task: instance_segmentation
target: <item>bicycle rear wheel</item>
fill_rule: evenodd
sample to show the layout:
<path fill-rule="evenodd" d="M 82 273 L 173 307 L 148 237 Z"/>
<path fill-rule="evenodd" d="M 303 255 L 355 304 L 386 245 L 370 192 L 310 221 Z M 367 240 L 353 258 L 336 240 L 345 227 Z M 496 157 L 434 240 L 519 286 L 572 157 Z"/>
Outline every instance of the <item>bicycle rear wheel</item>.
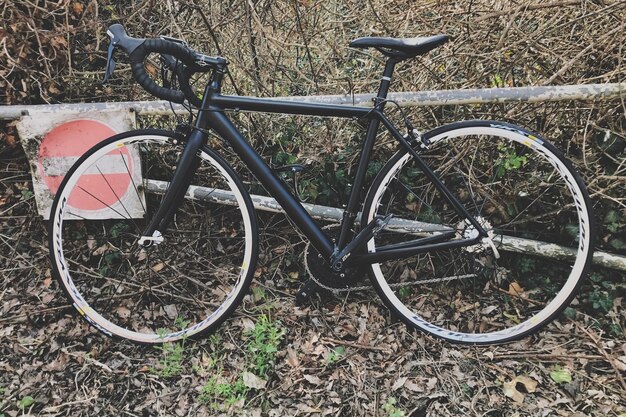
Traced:
<path fill-rule="evenodd" d="M 191 337 L 197 338 L 214 329 L 225 320 L 242 300 L 253 276 L 258 252 L 256 218 L 251 200 L 238 177 L 225 161 L 205 146 L 199 151 L 200 165 L 183 200 L 167 230 L 160 230 L 148 247 L 137 243 L 157 209 L 172 177 L 182 146 L 183 135 L 163 130 L 143 130 L 116 135 L 98 144 L 79 159 L 66 175 L 57 193 L 50 215 L 50 254 L 55 274 L 74 307 L 87 321 L 105 334 L 141 343 L 161 343 Z"/>
<path fill-rule="evenodd" d="M 572 300 L 591 259 L 594 234 L 590 202 L 584 184 L 569 162 L 550 143 L 523 129 L 503 122 L 471 121 L 444 126 L 424 135 L 432 143 L 427 149 L 419 150 L 420 155 L 490 236 L 478 245 L 438 250 L 371 266 L 374 285 L 386 305 L 408 325 L 453 342 L 479 344 L 503 343 L 533 333 L 553 319 Z M 388 227 L 368 243 L 369 252 L 385 251 L 384 245 L 404 243 L 424 237 L 453 232 L 452 241 L 477 236 L 477 231 L 470 223 L 459 216 L 444 196 L 438 192 L 406 151 L 402 150 L 393 156 L 374 181 L 365 203 L 362 222 L 366 224 L 377 215 L 394 215 Z"/>

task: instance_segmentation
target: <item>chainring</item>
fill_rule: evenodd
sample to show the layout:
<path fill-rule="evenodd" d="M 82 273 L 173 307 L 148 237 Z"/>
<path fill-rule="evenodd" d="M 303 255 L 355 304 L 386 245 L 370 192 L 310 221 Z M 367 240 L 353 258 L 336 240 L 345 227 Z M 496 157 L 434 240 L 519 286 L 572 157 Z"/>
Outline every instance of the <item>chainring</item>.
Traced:
<path fill-rule="evenodd" d="M 337 272 L 332 269 L 326 259 L 307 241 L 304 254 L 304 261 L 305 267 L 310 277 L 319 285 L 323 288 L 333 291 L 346 291 L 354 288 L 356 284 L 364 279 L 367 275 L 367 268 L 360 266 L 353 266 L 345 267 L 341 272 Z M 339 225 L 329 225 L 322 228 L 324 229 L 334 243 L 338 239 L 340 230 Z"/>

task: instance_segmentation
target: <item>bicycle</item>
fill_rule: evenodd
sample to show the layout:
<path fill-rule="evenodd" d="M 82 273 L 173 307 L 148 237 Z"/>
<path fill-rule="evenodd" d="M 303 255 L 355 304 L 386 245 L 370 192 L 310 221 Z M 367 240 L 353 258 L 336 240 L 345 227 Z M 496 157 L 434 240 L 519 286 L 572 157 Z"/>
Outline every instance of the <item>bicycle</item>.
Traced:
<path fill-rule="evenodd" d="M 50 254 L 54 273 L 75 309 L 92 325 L 107 335 L 147 344 L 201 337 L 221 324 L 241 302 L 254 276 L 258 249 L 257 221 L 252 200 L 235 171 L 209 144 L 209 129 L 234 151 L 310 243 L 304 257 L 313 279 L 324 288 L 348 290 L 367 272 L 384 305 L 410 327 L 453 342 L 476 344 L 504 343 L 531 334 L 550 322 L 573 298 L 591 262 L 594 234 L 590 199 L 581 178 L 567 159 L 550 143 L 527 130 L 504 122 L 478 120 L 457 122 L 420 134 L 400 108 L 406 129 L 405 135 L 384 113 L 388 95 L 395 64 L 426 53 L 448 41 L 447 35 L 405 39 L 366 37 L 351 42 L 351 48 L 375 48 L 387 58 L 373 107 L 283 101 L 220 94 L 228 60 L 204 55 L 173 38 L 143 39 L 129 37 L 121 25 L 111 25 L 106 80 L 114 69 L 113 51 L 119 47 L 128 54 L 134 79 L 150 94 L 177 104 L 186 102 L 198 108 L 193 125 L 172 131 L 149 129 L 121 133 L 101 142 L 78 159 L 63 180 L 52 206 L 49 231 Z M 229 110 L 361 119 L 368 123 L 347 203 L 339 227 L 319 227 L 288 187 L 258 154 L 226 115 Z M 396 152 L 375 177 L 364 200 L 360 197 L 380 124 L 396 142 Z M 143 64 L 150 53 L 160 54 L 164 67 L 173 73 L 179 87 L 155 84 Z M 94 204 L 104 206 L 109 218 L 100 220 L 71 205 L 80 198 L 93 200 Z M 210 78 L 200 99 L 190 85 L 190 77 L 203 72 Z M 142 212 L 131 213 L 129 198 Z"/>

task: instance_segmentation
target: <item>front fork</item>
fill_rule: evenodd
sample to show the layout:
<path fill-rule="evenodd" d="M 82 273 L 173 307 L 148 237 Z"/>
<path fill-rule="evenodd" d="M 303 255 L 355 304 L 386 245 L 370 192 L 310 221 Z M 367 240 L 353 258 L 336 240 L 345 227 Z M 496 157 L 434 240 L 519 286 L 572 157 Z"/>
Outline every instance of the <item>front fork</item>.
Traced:
<path fill-rule="evenodd" d="M 142 236 L 139 241 L 140 245 L 148 246 L 154 242 L 158 243 L 163 240 L 161 231 L 165 230 L 173 219 L 177 209 L 183 201 L 188 188 L 190 185 L 193 177 L 200 164 L 199 150 L 201 146 L 207 143 L 208 139 L 208 135 L 204 129 L 193 129 L 186 139 L 184 145 L 184 149 L 178 162 L 173 176 L 156 213 L 144 231 Z"/>

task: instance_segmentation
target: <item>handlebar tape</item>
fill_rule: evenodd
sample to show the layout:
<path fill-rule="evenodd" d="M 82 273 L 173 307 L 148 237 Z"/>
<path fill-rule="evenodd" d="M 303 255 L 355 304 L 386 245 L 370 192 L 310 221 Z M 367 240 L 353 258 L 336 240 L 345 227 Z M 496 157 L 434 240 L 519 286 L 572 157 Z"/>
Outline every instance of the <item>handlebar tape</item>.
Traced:
<path fill-rule="evenodd" d="M 196 67 L 196 53 L 182 44 L 163 39 L 151 39 L 133 38 L 127 35 L 122 25 L 118 24 L 109 26 L 108 33 L 114 45 L 122 47 L 129 55 L 131 68 L 134 79 L 149 93 L 159 98 L 176 103 L 183 103 L 186 97 L 193 105 L 199 106 L 199 100 L 189 87 L 185 89 L 185 92 L 159 86 L 154 81 L 145 70 L 144 63 L 145 58 L 151 53 L 159 53 L 169 55 L 176 58 L 188 67 Z M 185 74 L 188 78 L 189 74 Z"/>

